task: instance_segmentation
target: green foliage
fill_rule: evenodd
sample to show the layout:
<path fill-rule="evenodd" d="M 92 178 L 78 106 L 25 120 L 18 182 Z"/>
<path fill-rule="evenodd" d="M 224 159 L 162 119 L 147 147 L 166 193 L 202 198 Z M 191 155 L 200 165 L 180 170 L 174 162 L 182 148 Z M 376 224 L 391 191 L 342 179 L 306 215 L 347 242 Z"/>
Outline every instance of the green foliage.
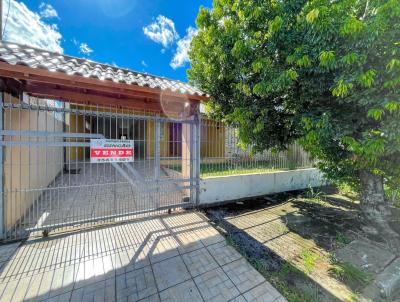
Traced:
<path fill-rule="evenodd" d="M 311 186 L 309 186 L 309 187 L 305 194 L 305 197 L 310 200 L 315 201 L 319 203 L 323 202 L 323 200 L 322 200 L 324 195 L 322 191 L 319 190 L 314 188 Z"/>
<path fill-rule="evenodd" d="M 390 188 L 395 188 L 395 183 L 391 179 L 400 179 L 400 0 L 342 0 L 338 1 L 320 0 L 290 0 L 286 1 L 266 0 L 253 1 L 247 0 L 214 0 L 212 9 L 201 8 L 197 20 L 198 34 L 192 41 L 190 53 L 191 68 L 188 72 L 189 80 L 211 96 L 210 108 L 213 116 L 238 127 L 242 146 L 251 145 L 255 151 L 273 148 L 284 149 L 297 139 L 318 161 L 319 168 L 331 179 L 346 182 L 356 188 L 359 181 L 358 171 L 364 169 L 384 176 L 385 181 Z"/>
<path fill-rule="evenodd" d="M 304 250 L 301 254 L 301 256 L 303 263 L 304 268 L 306 273 L 308 274 L 312 273 L 315 268 L 317 260 L 319 259 L 319 255 L 315 253 L 310 250 Z"/>
<path fill-rule="evenodd" d="M 365 287 L 371 280 L 371 276 L 351 264 L 346 262 L 342 263 L 342 262 L 333 261 L 332 265 L 329 270 L 329 273 L 339 280 L 343 281 L 350 285 L 350 287 L 359 289 Z"/>
<path fill-rule="evenodd" d="M 306 15 L 306 18 L 307 22 L 312 23 L 318 18 L 319 14 L 319 10 L 316 8 L 312 10 Z"/>
<path fill-rule="evenodd" d="M 339 246 L 344 246 L 349 243 L 350 243 L 350 241 L 345 234 L 338 232 L 336 236 L 336 242 L 337 242 Z"/>
<path fill-rule="evenodd" d="M 335 62 L 334 52 L 332 51 L 322 51 L 319 56 L 320 66 L 327 67 L 333 67 L 333 66 Z"/>

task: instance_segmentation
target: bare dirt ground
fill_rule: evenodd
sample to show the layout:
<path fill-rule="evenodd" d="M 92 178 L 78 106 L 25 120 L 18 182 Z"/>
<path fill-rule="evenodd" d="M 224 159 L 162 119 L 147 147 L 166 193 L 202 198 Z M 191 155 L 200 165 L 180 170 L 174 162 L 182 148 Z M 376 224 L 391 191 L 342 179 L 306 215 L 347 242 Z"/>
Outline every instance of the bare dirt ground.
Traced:
<path fill-rule="evenodd" d="M 358 202 L 354 196 L 350 197 L 338 194 L 333 188 L 326 188 L 322 191 L 293 192 L 289 194 L 281 194 L 223 205 L 205 210 L 207 215 L 235 248 L 240 251 L 289 301 L 397 301 L 396 298 L 382 298 L 375 288 L 371 291 L 375 279 L 395 257 L 387 248 L 384 242 L 379 242 L 379 238 L 369 238 L 362 230 L 359 220 Z M 350 258 L 345 256 L 352 255 L 350 242 L 361 254 Z M 344 259 L 337 259 L 337 254 L 342 255 Z M 369 250 L 374 250 L 372 257 Z M 357 257 L 361 257 L 361 261 L 357 261 Z"/>

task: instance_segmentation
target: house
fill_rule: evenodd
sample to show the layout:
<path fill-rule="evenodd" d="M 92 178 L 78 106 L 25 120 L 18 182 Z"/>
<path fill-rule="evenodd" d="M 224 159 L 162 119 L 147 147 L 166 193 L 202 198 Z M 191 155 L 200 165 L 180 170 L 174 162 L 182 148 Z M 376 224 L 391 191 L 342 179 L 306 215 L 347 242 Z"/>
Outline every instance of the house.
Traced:
<path fill-rule="evenodd" d="M 156 212 L 197 205 L 200 201 L 200 160 L 204 169 L 226 175 L 233 170 L 240 173 L 253 169 L 259 172 L 274 169 L 291 169 L 290 162 L 301 168 L 311 165 L 306 153 L 297 147 L 290 152 L 276 155 L 269 151 L 254 155 L 248 150 L 239 149 L 235 130 L 220 122 L 207 119 L 200 114 L 200 104 L 208 99 L 207 95 L 186 83 L 34 48 L 2 41 L 0 45 L 0 85 L 2 92 L 0 102 L 0 185 L 0 238 L 11 239 L 25 237 L 32 232 L 121 220 Z M 93 145 L 105 140 L 114 140 L 111 144 L 127 145 L 135 155 L 121 161 L 115 154 L 99 163 L 93 160 Z"/>
<path fill-rule="evenodd" d="M 39 228 L 43 221 L 54 224 L 89 219 L 114 214 L 115 210 L 92 211 L 93 203 L 73 205 L 64 208 L 65 201 L 56 196 L 66 190 L 70 192 L 84 184 L 93 188 L 101 186 L 112 170 L 106 171 L 90 182 L 90 178 L 95 173 L 90 162 L 90 139 L 101 139 L 134 140 L 135 164 L 145 180 L 157 179 L 160 173 L 155 167 L 165 164 L 177 166 L 184 178 L 189 178 L 193 182 L 194 152 L 192 144 L 195 134 L 191 123 L 199 114 L 199 103 L 208 99 L 204 93 L 186 83 L 152 75 L 133 71 L 18 44 L 1 41 L 0 46 L 0 83 L 2 91 L 1 137 L 2 149 L 0 160 L 3 172 L 0 181 L 3 185 L 0 206 L 0 217 L 6 217 L 0 224 L 0 235 L 12 231 L 14 237 L 28 228 Z M 217 126 L 202 129 L 202 145 L 199 149 L 203 156 L 218 157 L 224 154 L 224 128 Z M 160 198 L 152 196 L 152 206 L 143 205 L 139 208 L 160 208 Z M 45 217 L 43 213 L 53 212 L 56 207 L 58 212 Z M 85 179 L 77 178 L 76 174 L 85 174 Z M 185 182 L 186 187 L 194 188 L 194 184 Z M 111 184 L 112 180 L 108 179 L 103 184 Z M 181 196 L 173 202 L 180 202 Z M 86 206 L 88 211 L 80 212 Z M 118 170 L 121 175 L 126 172 Z"/>

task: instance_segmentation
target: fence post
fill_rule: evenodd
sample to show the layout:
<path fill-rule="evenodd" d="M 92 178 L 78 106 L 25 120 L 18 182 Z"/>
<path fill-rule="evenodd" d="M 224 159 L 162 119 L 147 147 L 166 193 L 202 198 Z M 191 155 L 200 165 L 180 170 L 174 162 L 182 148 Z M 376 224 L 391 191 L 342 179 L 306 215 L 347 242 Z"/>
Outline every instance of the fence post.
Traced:
<path fill-rule="evenodd" d="M 154 169 L 155 175 L 155 179 L 158 180 L 160 179 L 160 150 L 161 132 L 161 128 L 159 116 L 157 116 L 155 120 L 155 165 Z"/>
<path fill-rule="evenodd" d="M 196 201 L 196 206 L 198 206 L 200 202 L 200 178 L 201 150 L 201 117 L 199 112 L 195 116 L 195 130 L 196 128 L 195 137 L 196 142 L 195 157 L 195 174 L 196 194 L 196 198 L 195 203 Z"/>
<path fill-rule="evenodd" d="M 3 103 L 4 97 L 4 92 L 1 92 L 0 95 L 0 149 L 0 240 L 5 238 L 5 213 L 4 208 L 5 210 L 4 191 L 4 178 L 3 180 L 4 172 L 4 168 L 3 147 L 3 132 L 2 134 L 4 123 L 3 119 L 4 115 Z"/>

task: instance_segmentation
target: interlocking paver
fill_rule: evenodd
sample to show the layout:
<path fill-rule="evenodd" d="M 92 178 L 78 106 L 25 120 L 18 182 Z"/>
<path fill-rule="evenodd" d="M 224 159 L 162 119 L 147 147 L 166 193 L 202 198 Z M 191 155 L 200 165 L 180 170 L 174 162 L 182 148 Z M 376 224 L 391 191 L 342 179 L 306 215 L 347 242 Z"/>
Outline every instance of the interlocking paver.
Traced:
<path fill-rule="evenodd" d="M 144 249 L 143 246 L 138 246 L 140 247 L 131 248 L 124 250 L 119 251 L 121 252 L 116 252 L 112 258 L 113 264 L 117 275 L 150 265 L 150 261 L 148 255 L 147 248 Z"/>
<path fill-rule="evenodd" d="M 107 302 L 111 302 L 115 301 L 115 279 L 111 278 L 106 280 L 87 285 L 78 289 L 72 291 L 71 298 L 70 302 L 81 302 L 85 301 L 102 302 L 102 301 Z"/>
<path fill-rule="evenodd" d="M 57 296 L 52 297 L 46 300 L 42 300 L 45 302 L 69 302 L 71 298 L 72 292 L 73 291 L 70 291 Z"/>
<path fill-rule="evenodd" d="M 241 258 L 241 256 L 234 248 L 230 246 L 224 241 L 211 245 L 207 246 L 208 250 L 218 263 L 218 264 L 222 266 L 229 263 L 237 260 Z"/>
<path fill-rule="evenodd" d="M 195 213 L 185 213 L 154 218 L 63 236 L 29 241 L 4 257 L 0 275 L 0 302 L 39 301 L 80 301 L 156 302 L 167 301 L 175 302 L 184 301 L 224 301 L 245 302 L 245 298 L 250 301 L 270 301 L 272 297 L 277 297 L 274 302 L 285 302 L 280 294 L 231 247 L 227 245 L 224 238 L 201 216 Z"/>
<path fill-rule="evenodd" d="M 141 299 L 145 298 L 157 293 L 157 289 L 152 270 L 150 266 L 145 267 L 123 274 L 117 276 L 116 279 L 117 299 L 120 300 L 127 297 L 129 301 L 137 301 Z"/>
<path fill-rule="evenodd" d="M 13 243 L 4 245 L 0 245 L 0 262 L 2 262 L 8 260 L 17 250 L 20 244 L 18 241 L 17 243 Z"/>
<path fill-rule="evenodd" d="M 160 299 L 158 294 L 154 294 L 156 295 L 153 295 L 149 297 L 143 299 L 137 302 L 160 302 Z M 128 302 L 132 302 L 129 300 L 128 298 Z"/>
<path fill-rule="evenodd" d="M 194 280 L 200 291 L 205 301 L 214 301 L 212 302 L 227 301 L 232 299 L 240 294 L 236 287 L 220 267 L 215 269 L 194 278 Z"/>
<path fill-rule="evenodd" d="M 181 257 L 177 256 L 157 263 L 153 265 L 153 269 L 158 288 L 161 291 L 167 288 L 175 285 L 182 282 L 190 279 L 191 278 Z"/>
<path fill-rule="evenodd" d="M 281 297 L 280 293 L 273 287 L 268 282 L 264 282 L 256 287 L 243 294 L 243 295 L 247 301 L 262 302 L 272 302 Z M 282 302 L 285 301 L 284 299 Z"/>
<path fill-rule="evenodd" d="M 209 271 L 214 269 L 218 267 L 218 265 L 209 252 L 204 248 L 188 253 L 184 254 L 183 253 L 182 257 L 192 277 L 195 277 L 201 274 Z"/>
<path fill-rule="evenodd" d="M 179 284 L 169 288 L 161 292 L 160 293 L 160 297 L 162 302 L 188 302 L 186 301 L 195 302 L 204 302 L 196 286 L 192 280 L 187 281 Z"/>
<path fill-rule="evenodd" d="M 151 263 L 156 263 L 166 259 L 174 257 L 179 255 L 178 248 L 178 244 L 175 239 L 171 236 L 168 236 L 164 237 L 164 236 L 155 241 L 148 244 L 150 245 L 149 252 L 149 256 Z"/>
<path fill-rule="evenodd" d="M 211 245 L 220 242 L 224 242 L 225 240 L 223 236 L 215 229 L 209 225 L 208 226 L 201 228 L 197 229 L 199 230 L 194 231 L 201 241 L 205 246 Z"/>
<path fill-rule="evenodd" d="M 242 296 L 244 295 L 239 295 L 241 296 L 238 296 L 235 298 L 229 301 L 230 302 L 249 302 Z"/>
<path fill-rule="evenodd" d="M 242 294 L 243 293 L 249 290 L 265 281 L 264 277 L 256 270 L 243 258 L 238 260 L 237 260 L 226 265 L 222 267 L 224 271 L 229 277 L 239 290 Z"/>
<path fill-rule="evenodd" d="M 193 231 L 189 230 L 182 231 L 180 230 L 175 234 L 175 238 L 179 245 L 178 248 L 179 253 L 183 254 L 186 253 L 203 248 L 204 246 L 199 237 Z"/>
<path fill-rule="evenodd" d="M 75 288 L 84 286 L 88 284 L 93 283 L 107 279 L 115 276 L 115 271 L 113 267 L 112 260 L 113 256 L 109 255 L 110 256 L 105 256 L 92 259 L 82 262 L 79 266 L 76 280 L 76 284 Z"/>

